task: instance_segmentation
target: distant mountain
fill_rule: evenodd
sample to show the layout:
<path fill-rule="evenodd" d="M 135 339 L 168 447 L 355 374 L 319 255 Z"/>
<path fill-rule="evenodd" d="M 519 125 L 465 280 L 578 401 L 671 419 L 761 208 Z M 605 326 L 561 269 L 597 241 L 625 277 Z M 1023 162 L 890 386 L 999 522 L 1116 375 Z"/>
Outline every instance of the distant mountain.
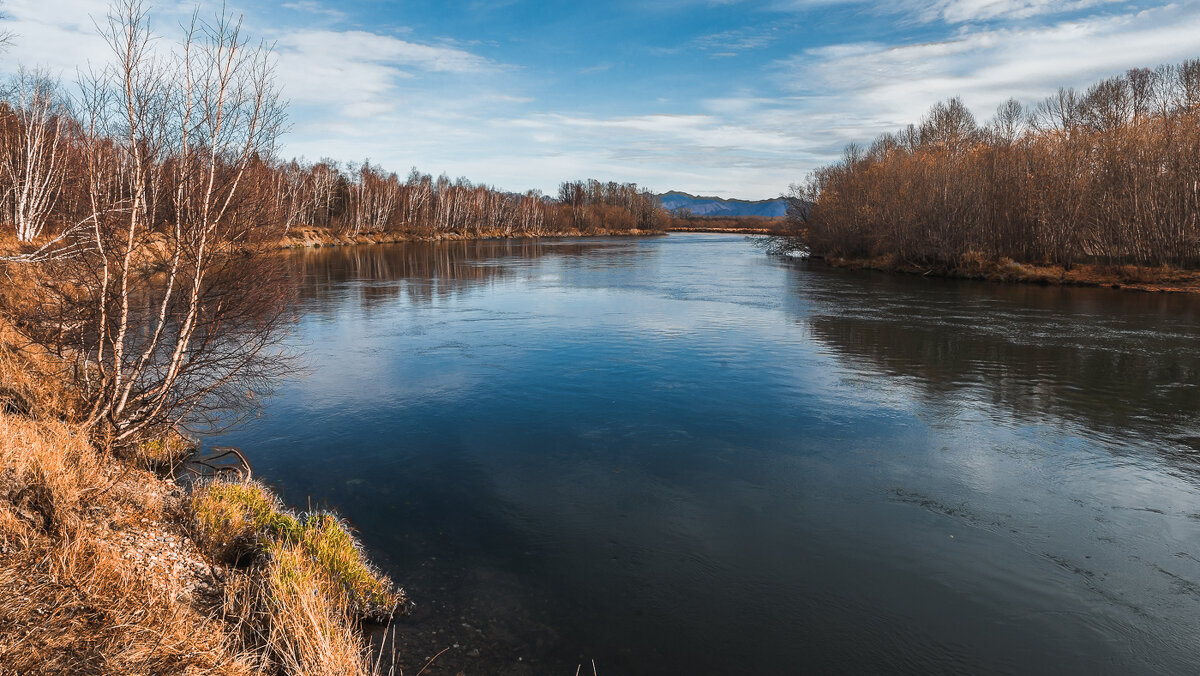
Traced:
<path fill-rule="evenodd" d="M 677 191 L 672 191 L 660 195 L 663 207 L 669 211 L 685 209 L 697 216 L 731 217 L 752 216 L 778 218 L 786 215 L 787 202 L 784 198 L 754 201 L 697 196 Z"/>

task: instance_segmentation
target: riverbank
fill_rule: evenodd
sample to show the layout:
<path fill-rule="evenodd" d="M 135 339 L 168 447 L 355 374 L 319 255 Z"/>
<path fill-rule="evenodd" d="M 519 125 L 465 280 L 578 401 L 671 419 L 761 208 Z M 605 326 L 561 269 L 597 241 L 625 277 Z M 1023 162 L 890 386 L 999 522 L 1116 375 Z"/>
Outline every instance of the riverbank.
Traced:
<path fill-rule="evenodd" d="M 748 216 L 737 217 L 731 216 L 691 216 L 675 214 L 671 218 L 667 227 L 667 232 L 685 232 L 727 234 L 770 235 L 783 236 L 788 226 L 786 219 Z"/>
<path fill-rule="evenodd" d="M 732 228 L 710 227 L 669 227 L 666 232 L 693 233 L 734 234 L 759 235 L 767 235 L 778 234 L 775 230 L 764 228 Z"/>
<path fill-rule="evenodd" d="M 1146 267 L 1129 265 L 1119 266 L 1092 264 L 1078 264 L 1069 269 L 1056 265 L 1022 264 L 1006 258 L 998 261 L 978 260 L 966 261 L 957 265 L 920 265 L 890 255 L 871 258 L 852 258 L 812 256 L 813 260 L 820 260 L 833 267 L 855 270 L 871 270 L 924 276 L 979 280 L 1003 283 L 1018 283 L 1046 285 L 1101 287 L 1147 292 L 1190 293 L 1200 292 L 1200 270 L 1186 270 L 1168 266 Z"/>
<path fill-rule="evenodd" d="M 244 478 L 177 483 L 175 472 L 191 451 L 190 443 L 173 431 L 120 448 L 98 444 L 83 426 L 69 421 L 76 406 L 54 355 L 34 353 L 9 326 L 0 327 L 0 673 L 67 673 L 380 674 L 361 627 L 366 619 L 381 621 L 408 607 L 404 593 L 371 567 L 345 524 L 329 513 L 298 514 L 288 511 L 266 487 Z"/>
<path fill-rule="evenodd" d="M 475 233 L 465 233 L 451 232 L 428 234 L 404 232 L 363 233 L 356 235 L 337 231 L 329 228 L 309 227 L 293 228 L 280 239 L 280 248 L 316 248 L 326 246 L 344 246 L 412 242 L 462 241 L 497 239 L 568 238 L 577 237 L 639 237 L 665 235 L 663 230 L 570 230 L 540 234 L 526 232 L 482 231 Z"/>
<path fill-rule="evenodd" d="M 393 655 L 383 662 L 374 657 L 365 627 L 382 624 L 409 607 L 406 594 L 370 564 L 347 524 L 328 512 L 299 513 L 288 510 L 268 488 L 249 479 L 187 481 L 178 471 L 193 449 L 174 429 L 113 447 L 81 423 L 87 407 L 70 382 L 71 360 L 32 345 L 0 317 L 0 672 L 92 672 L 102 667 L 106 673 L 385 674 L 397 658 L 410 667 L 413 655 Z M 302 228 L 281 242 L 281 248 L 504 238 L 503 232 L 422 237 L 405 234 L 350 237 L 322 229 Z M 646 236 L 666 233 L 636 231 L 555 233 L 552 237 Z M 0 292 L 15 298 L 29 294 L 18 274 Z M 0 241 L 0 251 L 22 252 L 24 248 L 9 238 Z M 162 242 L 150 237 L 145 250 L 158 251 Z"/>

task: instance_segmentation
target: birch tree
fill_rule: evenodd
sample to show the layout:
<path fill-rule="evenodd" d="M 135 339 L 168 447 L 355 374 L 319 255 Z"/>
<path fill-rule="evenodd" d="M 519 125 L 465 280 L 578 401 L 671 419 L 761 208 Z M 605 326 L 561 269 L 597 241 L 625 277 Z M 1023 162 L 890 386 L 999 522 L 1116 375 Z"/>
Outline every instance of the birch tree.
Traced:
<path fill-rule="evenodd" d="M 80 394 L 88 404 L 81 421 L 115 444 L 130 443 L 151 428 L 217 419 L 242 405 L 248 391 L 279 367 L 268 354 L 283 316 L 282 263 L 259 245 L 257 233 L 273 231 L 260 221 L 268 200 L 247 188 L 249 164 L 270 157 L 284 116 L 273 84 L 270 50 L 252 44 L 242 35 L 240 21 L 225 12 L 207 21 L 195 16 L 177 49 L 168 51 L 152 36 L 146 7 L 138 0 L 119 0 L 101 27 L 112 53 L 114 65 L 88 78 L 80 98 L 88 141 L 85 153 L 90 208 L 90 245 L 85 254 L 41 266 L 42 304 L 26 310 L 21 324 L 38 341 L 72 358 Z"/>
<path fill-rule="evenodd" d="M 3 179 L 1 199 L 6 219 L 11 223 L 19 242 L 31 242 L 41 234 L 53 211 L 65 178 L 67 149 L 65 127 L 69 120 L 68 108 L 58 93 L 58 85 L 46 73 L 21 70 L 11 83 L 8 105 L 0 111 L 0 117 L 6 118 L 6 133 L 0 136 L 0 175 Z"/>

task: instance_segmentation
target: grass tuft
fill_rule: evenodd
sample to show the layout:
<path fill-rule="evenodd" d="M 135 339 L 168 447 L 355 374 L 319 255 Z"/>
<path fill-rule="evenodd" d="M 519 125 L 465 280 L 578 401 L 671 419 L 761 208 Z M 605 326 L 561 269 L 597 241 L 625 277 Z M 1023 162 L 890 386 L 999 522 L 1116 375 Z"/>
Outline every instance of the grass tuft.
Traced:
<path fill-rule="evenodd" d="M 195 537 L 201 549 L 218 562 L 232 564 L 246 563 L 261 554 L 267 545 L 275 541 L 299 541 L 303 530 L 299 520 L 285 510 L 277 498 L 262 485 L 251 481 L 233 483 L 219 480 L 199 486 L 190 496 L 189 507 L 193 517 Z"/>
<path fill-rule="evenodd" d="M 269 489 L 252 481 L 230 482 L 217 479 L 196 489 L 188 500 L 196 539 L 217 561 L 248 565 L 247 571 L 225 587 L 225 616 L 238 619 L 245 639 L 283 673 L 330 675 L 370 673 L 369 665 L 363 659 L 369 653 L 355 625 L 360 618 L 388 619 L 407 602 L 402 591 L 395 590 L 391 580 L 370 567 L 347 525 L 329 513 L 315 513 L 302 518 L 287 511 Z"/>
<path fill-rule="evenodd" d="M 403 592 L 396 590 L 390 579 L 370 566 L 348 526 L 331 514 L 316 513 L 300 518 L 287 511 L 268 489 L 255 482 L 231 482 L 215 480 L 196 489 L 189 500 L 196 540 L 208 555 L 220 562 L 245 565 L 266 559 L 273 560 L 280 547 L 292 548 L 304 553 L 323 577 L 323 587 L 344 598 L 346 606 L 354 615 L 380 620 L 388 618 L 406 602 Z"/>
<path fill-rule="evenodd" d="M 177 431 L 172 429 L 122 449 L 121 455 L 123 459 L 143 469 L 170 474 L 195 450 L 195 444 Z"/>
<path fill-rule="evenodd" d="M 264 569 L 256 584 L 247 588 L 248 605 L 256 611 L 253 615 L 262 626 L 257 632 L 269 657 L 284 673 L 338 676 L 356 676 L 370 672 L 366 657 L 368 652 L 361 636 L 355 630 L 346 597 L 331 587 L 329 578 L 303 547 L 296 543 L 276 542 L 268 547 Z"/>
<path fill-rule="evenodd" d="M 309 516 L 304 525 L 302 540 L 302 547 L 329 579 L 340 587 L 355 613 L 375 619 L 387 619 L 404 603 L 403 595 L 394 591 L 391 581 L 368 564 L 357 541 L 351 535 L 348 527 L 331 514 L 320 513 Z"/>

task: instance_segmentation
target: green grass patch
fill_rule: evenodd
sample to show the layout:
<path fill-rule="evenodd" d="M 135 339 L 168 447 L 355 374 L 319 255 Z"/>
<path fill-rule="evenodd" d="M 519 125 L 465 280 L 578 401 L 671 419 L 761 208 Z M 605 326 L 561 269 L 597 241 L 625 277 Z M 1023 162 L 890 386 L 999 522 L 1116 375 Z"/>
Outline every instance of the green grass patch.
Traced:
<path fill-rule="evenodd" d="M 189 501 L 196 540 L 210 557 L 225 563 L 253 565 L 264 560 L 278 559 L 286 550 L 292 557 L 298 550 L 310 561 L 331 593 L 339 594 L 356 613 L 371 618 L 386 618 L 405 602 L 403 593 L 395 590 L 391 580 L 370 566 L 347 525 L 328 512 L 298 516 L 288 511 L 269 489 L 255 482 L 229 482 L 217 480 L 196 488 Z M 280 568 L 275 570 L 284 576 L 275 585 L 312 584 L 308 575 L 291 576 L 287 571 L 298 572 L 295 566 Z"/>

